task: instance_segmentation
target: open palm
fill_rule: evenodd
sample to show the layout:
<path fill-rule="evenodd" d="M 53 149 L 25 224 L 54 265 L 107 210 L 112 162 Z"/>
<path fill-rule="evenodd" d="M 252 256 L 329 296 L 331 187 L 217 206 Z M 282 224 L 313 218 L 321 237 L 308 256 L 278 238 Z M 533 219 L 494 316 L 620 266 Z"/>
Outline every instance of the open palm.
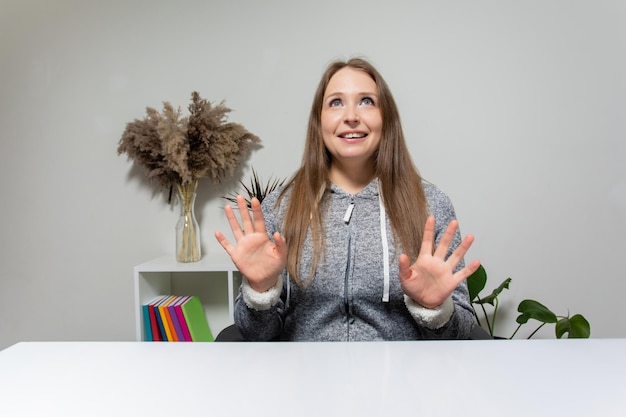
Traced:
<path fill-rule="evenodd" d="M 437 247 L 433 251 L 434 241 L 435 217 L 429 216 L 426 223 L 420 252 L 415 263 L 411 265 L 407 255 L 402 254 L 399 259 L 399 275 L 403 292 L 420 305 L 427 308 L 435 308 L 441 305 L 452 293 L 457 286 L 477 269 L 480 263 L 477 259 L 455 273 L 454 271 L 472 244 L 475 238 L 471 235 L 467 235 L 460 244 L 446 260 L 446 257 L 459 224 L 455 219 L 449 223 Z"/>
<path fill-rule="evenodd" d="M 260 204 L 257 198 L 253 198 L 251 202 L 253 218 L 249 212 L 245 200 L 242 196 L 238 196 L 237 201 L 241 219 L 241 226 L 237 219 L 231 206 L 226 206 L 224 210 L 236 242 L 235 246 L 220 232 L 216 230 L 215 235 L 219 243 L 227 252 L 238 269 L 246 278 L 254 291 L 263 292 L 273 287 L 285 266 L 287 252 L 285 239 L 277 232 L 273 235 L 274 243 L 268 237 Z"/>

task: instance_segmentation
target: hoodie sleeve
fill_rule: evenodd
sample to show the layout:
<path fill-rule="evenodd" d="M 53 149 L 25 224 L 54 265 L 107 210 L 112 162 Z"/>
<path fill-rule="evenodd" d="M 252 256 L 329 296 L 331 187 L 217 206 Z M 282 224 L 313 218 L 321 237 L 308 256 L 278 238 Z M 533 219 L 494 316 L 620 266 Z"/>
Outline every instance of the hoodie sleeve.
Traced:
<path fill-rule="evenodd" d="M 431 310 L 418 306 L 422 311 L 417 312 L 407 305 L 412 315 L 423 328 L 429 339 L 467 339 L 474 324 L 474 319 L 465 280 L 454 290 L 450 297 L 440 308 L 427 312 L 422 310 Z M 435 244 L 438 245 L 450 221 L 456 219 L 454 207 L 449 197 L 435 186 L 431 184 L 424 184 L 424 190 L 427 197 L 430 212 L 436 219 L 435 232 Z M 447 257 L 460 245 L 462 239 L 459 227 L 456 232 L 448 252 Z M 455 272 L 466 266 L 463 259 L 456 268 Z M 450 317 L 445 320 L 446 316 Z"/>
<path fill-rule="evenodd" d="M 256 292 L 248 285 L 244 276 L 235 302 L 234 321 L 242 335 L 247 340 L 264 341 L 280 338 L 283 326 L 285 284 L 285 276 L 280 276 L 276 286 L 263 293 Z M 265 198 L 262 203 L 262 208 L 265 220 L 266 229 L 270 240 L 277 229 L 277 214 L 274 208 L 277 198 L 281 190 L 277 189 Z"/>

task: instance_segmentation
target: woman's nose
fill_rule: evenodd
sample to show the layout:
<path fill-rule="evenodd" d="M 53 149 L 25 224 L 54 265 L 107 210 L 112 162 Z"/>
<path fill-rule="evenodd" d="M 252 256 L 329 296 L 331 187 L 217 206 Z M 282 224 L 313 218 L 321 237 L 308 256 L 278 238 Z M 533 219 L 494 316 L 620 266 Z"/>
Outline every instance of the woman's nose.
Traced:
<path fill-rule="evenodd" d="M 352 106 L 348 106 L 347 105 L 346 110 L 344 117 L 346 123 L 351 124 L 358 123 L 359 121 L 359 117 L 358 112 L 356 108 Z"/>

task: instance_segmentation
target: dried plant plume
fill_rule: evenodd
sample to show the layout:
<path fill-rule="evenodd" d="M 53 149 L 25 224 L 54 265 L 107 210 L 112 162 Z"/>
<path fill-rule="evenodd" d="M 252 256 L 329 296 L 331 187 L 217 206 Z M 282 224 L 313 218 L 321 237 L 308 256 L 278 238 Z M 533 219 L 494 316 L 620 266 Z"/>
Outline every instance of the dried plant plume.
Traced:
<path fill-rule="evenodd" d="M 163 188 L 171 187 L 176 184 L 187 184 L 205 176 L 215 183 L 219 183 L 228 175 L 232 175 L 252 145 L 260 142 L 260 138 L 246 130 L 244 126 L 227 121 L 230 108 L 226 107 L 223 101 L 216 105 L 205 99 L 201 98 L 198 92 L 192 92 L 191 103 L 188 107 L 189 115 L 185 117 L 168 102 L 163 102 L 163 109 L 161 113 L 150 107 L 146 107 L 146 117 L 128 123 L 118 144 L 117 155 L 127 154 L 129 160 L 145 169 L 148 179 L 156 183 Z"/>

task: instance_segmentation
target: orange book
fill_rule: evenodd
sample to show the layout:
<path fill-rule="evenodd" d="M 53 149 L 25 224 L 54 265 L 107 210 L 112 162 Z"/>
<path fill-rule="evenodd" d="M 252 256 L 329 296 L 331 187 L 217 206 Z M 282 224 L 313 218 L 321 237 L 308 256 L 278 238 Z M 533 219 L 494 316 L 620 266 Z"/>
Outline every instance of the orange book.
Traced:
<path fill-rule="evenodd" d="M 163 303 L 159 304 L 158 308 L 163 324 L 164 329 L 165 331 L 166 341 L 174 341 L 175 332 L 172 331 L 173 327 L 171 319 L 169 315 L 168 309 L 166 308 L 168 305 L 176 300 L 177 296 L 172 295 Z"/>
<path fill-rule="evenodd" d="M 173 310 L 173 306 L 179 302 L 183 297 L 177 296 L 166 306 L 164 311 L 170 328 L 170 332 L 172 336 L 172 341 L 176 342 L 185 340 L 180 337 L 180 332 L 177 328 L 177 319 Z"/>

